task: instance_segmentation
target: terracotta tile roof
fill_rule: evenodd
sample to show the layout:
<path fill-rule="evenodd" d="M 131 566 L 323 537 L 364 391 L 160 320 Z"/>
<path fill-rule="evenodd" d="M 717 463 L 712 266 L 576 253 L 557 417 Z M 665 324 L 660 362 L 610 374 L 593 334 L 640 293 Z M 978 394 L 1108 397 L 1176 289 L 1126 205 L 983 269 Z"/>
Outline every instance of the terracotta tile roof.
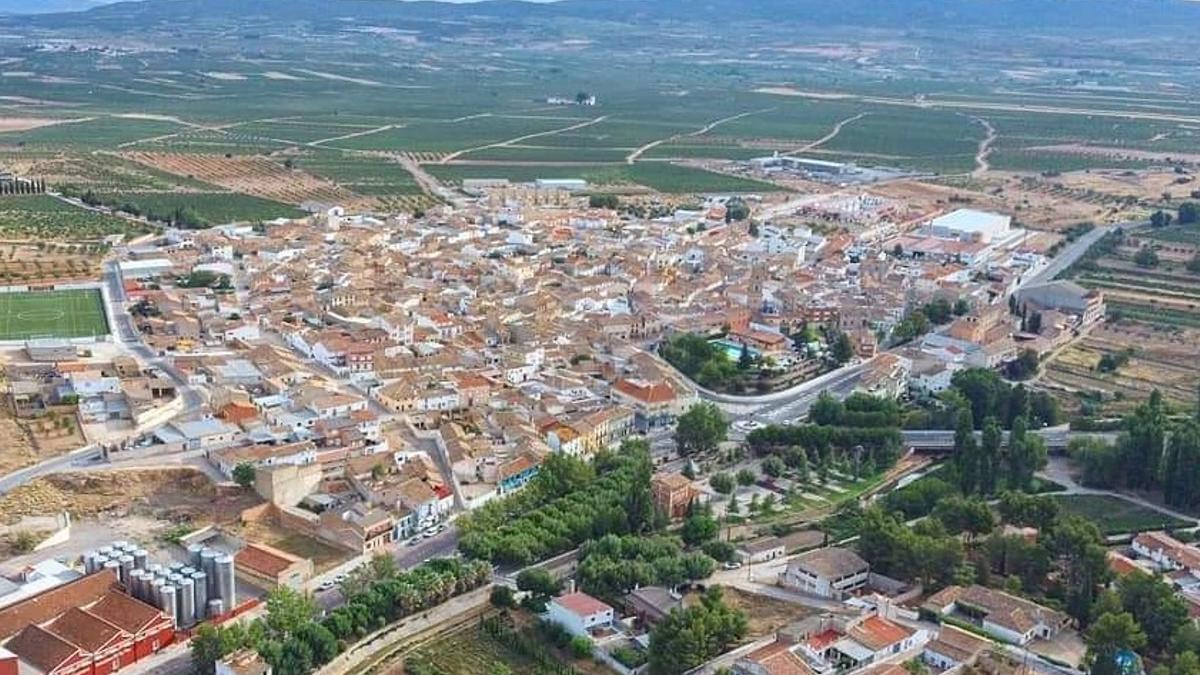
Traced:
<path fill-rule="evenodd" d="M 113 640 L 122 634 L 121 629 L 94 615 L 78 608 L 72 608 L 44 627 L 50 632 L 66 641 L 79 647 L 86 652 L 93 653 L 101 650 Z"/>
<path fill-rule="evenodd" d="M 913 631 L 879 616 L 871 616 L 849 631 L 850 636 L 867 647 L 877 652 L 885 648 L 900 642 L 911 636 Z"/>
<path fill-rule="evenodd" d="M 664 403 L 672 401 L 676 398 L 675 392 L 669 384 L 662 382 L 653 384 L 643 381 L 634 381 L 622 379 L 615 384 L 617 390 L 629 397 L 647 404 Z"/>
<path fill-rule="evenodd" d="M 247 544 L 235 557 L 235 564 L 249 571 L 275 578 L 294 564 L 302 560 L 296 557 L 268 546 L 251 543 Z"/>
<path fill-rule="evenodd" d="M 112 591 L 105 594 L 99 601 L 87 608 L 88 612 L 132 634 L 137 635 L 158 620 L 165 618 L 164 614 L 157 608 L 136 599 L 122 592 Z"/>
<path fill-rule="evenodd" d="M 583 617 L 606 611 L 611 611 L 611 607 L 605 603 L 581 592 L 576 592 L 557 597 L 552 601 L 574 614 Z"/>
<path fill-rule="evenodd" d="M 967 663 L 991 646 L 991 641 L 950 625 L 942 624 L 937 638 L 927 644 L 927 649 L 955 660 L 960 663 Z"/>
<path fill-rule="evenodd" d="M 85 576 L 39 594 L 0 610 L 0 639 L 16 634 L 31 624 L 41 624 L 51 620 L 71 608 L 85 606 L 97 600 L 119 585 L 115 570 L 102 570 L 91 575 Z"/>
<path fill-rule="evenodd" d="M 799 656 L 790 651 L 789 645 L 783 642 L 776 641 L 752 652 L 744 657 L 747 661 L 757 664 L 765 675 L 814 675 L 812 671 Z"/>
<path fill-rule="evenodd" d="M 6 644 L 6 648 L 17 655 L 24 661 L 34 666 L 43 672 L 52 672 L 81 652 L 78 647 L 35 625 L 28 625 Z"/>

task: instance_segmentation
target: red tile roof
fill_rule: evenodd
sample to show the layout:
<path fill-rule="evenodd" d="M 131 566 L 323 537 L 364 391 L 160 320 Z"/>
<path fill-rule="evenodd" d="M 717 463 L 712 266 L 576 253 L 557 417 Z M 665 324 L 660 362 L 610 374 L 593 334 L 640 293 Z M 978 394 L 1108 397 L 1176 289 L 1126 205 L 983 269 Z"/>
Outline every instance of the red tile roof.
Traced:
<path fill-rule="evenodd" d="M 99 652 L 122 633 L 121 629 L 94 615 L 78 608 L 72 608 L 44 627 L 50 632 L 89 653 Z"/>
<path fill-rule="evenodd" d="M 294 556 L 270 547 L 249 542 L 235 557 L 235 564 L 246 570 L 274 578 L 300 560 Z"/>
<path fill-rule="evenodd" d="M 560 596 L 554 599 L 554 602 L 572 613 L 582 617 L 590 616 L 599 613 L 613 610 L 609 605 L 586 594 L 581 592 L 577 592 Z"/>
<path fill-rule="evenodd" d="M 41 624 L 49 621 L 73 607 L 85 606 L 94 602 L 119 585 L 115 570 L 102 570 L 43 592 L 0 610 L 0 640 L 16 634 L 31 624 Z"/>
<path fill-rule="evenodd" d="M 136 599 L 122 592 L 112 591 L 105 594 L 98 602 L 87 608 L 88 612 L 132 634 L 137 635 L 158 620 L 166 618 L 164 614 L 157 608 Z"/>
<path fill-rule="evenodd" d="M 78 647 L 35 625 L 28 625 L 6 644 L 6 648 L 17 655 L 24 661 L 34 666 L 42 672 L 52 672 L 77 656 L 80 652 Z"/>

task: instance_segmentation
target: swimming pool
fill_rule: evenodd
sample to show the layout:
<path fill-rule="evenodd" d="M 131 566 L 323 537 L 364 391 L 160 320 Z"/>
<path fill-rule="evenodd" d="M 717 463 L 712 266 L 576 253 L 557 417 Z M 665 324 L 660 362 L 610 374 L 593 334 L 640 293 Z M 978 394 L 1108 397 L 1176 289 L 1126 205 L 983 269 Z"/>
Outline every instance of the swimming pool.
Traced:
<path fill-rule="evenodd" d="M 740 358 L 743 348 L 741 344 L 727 340 L 720 339 L 710 341 L 710 343 L 721 348 L 730 359 L 736 360 Z M 757 358 L 759 354 L 758 350 L 749 347 L 749 353 L 752 358 Z"/>

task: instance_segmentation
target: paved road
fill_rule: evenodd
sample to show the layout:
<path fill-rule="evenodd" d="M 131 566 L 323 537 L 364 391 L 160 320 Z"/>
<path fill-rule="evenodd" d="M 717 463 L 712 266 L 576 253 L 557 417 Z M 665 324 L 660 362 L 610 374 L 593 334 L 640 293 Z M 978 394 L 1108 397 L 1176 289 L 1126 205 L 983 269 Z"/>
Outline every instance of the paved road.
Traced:
<path fill-rule="evenodd" d="M 954 447 L 955 430 L 903 430 L 902 434 L 905 444 L 918 450 L 948 450 Z M 1072 432 L 1065 426 L 1036 430 L 1032 432 L 1044 440 L 1048 448 L 1055 449 L 1065 449 L 1071 440 L 1083 438 L 1097 438 L 1109 442 L 1114 442 L 1118 434 L 1101 432 Z M 1002 432 L 1006 444 L 1009 431 Z M 981 431 L 975 433 L 977 439 L 981 438 Z"/>
<path fill-rule="evenodd" d="M 864 364 L 857 364 L 830 373 L 792 388 L 761 402 L 756 402 L 752 399 L 745 403 L 734 403 L 714 401 L 733 422 L 753 420 L 762 424 L 787 424 L 796 422 L 807 416 L 809 409 L 821 393 L 827 392 L 840 399 L 848 397 L 854 390 L 868 366 Z M 745 434 L 733 428 L 731 435 L 735 439 Z M 701 398 L 712 400 L 709 396 L 701 392 Z"/>
<path fill-rule="evenodd" d="M 1092 230 L 1064 247 L 1043 269 L 1018 283 L 1018 289 L 1028 285 L 1051 281 L 1073 264 L 1107 233 L 1118 227 L 1125 229 L 1139 227 L 1147 224 L 1140 222 L 1115 225 L 1097 226 Z"/>

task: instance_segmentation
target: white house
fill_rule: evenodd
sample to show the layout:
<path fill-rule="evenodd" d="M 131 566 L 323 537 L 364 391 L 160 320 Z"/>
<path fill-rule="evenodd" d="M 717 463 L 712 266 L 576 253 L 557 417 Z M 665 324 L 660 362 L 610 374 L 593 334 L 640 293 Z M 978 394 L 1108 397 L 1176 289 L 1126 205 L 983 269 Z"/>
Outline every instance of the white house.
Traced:
<path fill-rule="evenodd" d="M 780 585 L 793 590 L 828 598 L 840 599 L 867 584 L 869 573 L 869 564 L 849 549 L 830 547 L 811 551 L 792 560 L 780 577 Z"/>
<path fill-rule="evenodd" d="M 591 637 L 594 630 L 612 627 L 614 619 L 614 611 L 612 607 L 582 592 L 576 592 L 563 595 L 553 599 L 548 603 L 544 619 L 562 625 L 571 635 L 578 636 Z"/>

